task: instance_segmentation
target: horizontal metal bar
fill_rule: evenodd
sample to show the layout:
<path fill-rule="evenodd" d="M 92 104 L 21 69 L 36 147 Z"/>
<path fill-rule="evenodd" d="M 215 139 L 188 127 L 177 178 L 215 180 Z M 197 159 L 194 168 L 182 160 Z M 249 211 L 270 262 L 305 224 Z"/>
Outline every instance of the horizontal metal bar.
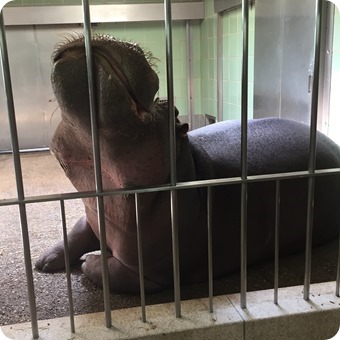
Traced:
<path fill-rule="evenodd" d="M 225 178 L 183 182 L 178 182 L 175 186 L 167 185 L 143 188 L 127 189 L 119 189 L 112 191 L 105 191 L 101 193 L 97 193 L 93 191 L 88 191 L 68 193 L 60 194 L 46 195 L 26 197 L 24 200 L 12 199 L 4 199 L 0 200 L 0 206 L 5 206 L 23 203 L 27 204 L 44 202 L 80 199 L 86 197 L 121 195 L 125 195 L 139 193 L 148 193 L 164 191 L 179 190 L 190 189 L 204 187 L 238 184 L 245 182 L 256 182 L 271 181 L 313 177 L 332 175 L 340 175 L 340 168 L 330 169 L 316 170 L 314 174 L 311 174 L 307 171 L 303 171 L 284 173 L 249 176 L 244 180 L 240 177 Z"/>
<path fill-rule="evenodd" d="M 20 149 L 19 152 L 20 154 L 23 153 L 43 152 L 51 151 L 49 147 L 42 147 L 40 148 L 24 149 Z M 4 155 L 13 154 L 13 150 L 0 150 L 0 155 Z"/>
<path fill-rule="evenodd" d="M 59 6 L 36 6 L 8 7 L 4 8 L 5 25 L 42 25 L 65 24 L 78 24 L 83 23 L 82 5 L 61 5 Z M 160 21 L 164 20 L 164 11 L 163 4 L 121 4 L 91 5 L 91 23 L 117 22 L 130 22 L 153 21 Z M 174 3 L 172 6 L 172 20 L 192 20 L 204 18 L 204 2 L 190 2 L 186 3 Z"/>

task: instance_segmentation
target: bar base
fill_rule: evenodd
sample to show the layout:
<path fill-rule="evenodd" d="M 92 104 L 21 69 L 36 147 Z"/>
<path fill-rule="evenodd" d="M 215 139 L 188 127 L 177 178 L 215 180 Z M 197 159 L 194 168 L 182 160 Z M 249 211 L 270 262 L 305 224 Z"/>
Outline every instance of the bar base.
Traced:
<path fill-rule="evenodd" d="M 208 298 L 182 301 L 182 318 L 175 318 L 174 303 L 147 306 L 146 311 L 147 323 L 142 323 L 141 318 L 141 308 L 131 308 L 112 311 L 113 327 L 109 329 L 104 326 L 104 313 L 98 313 L 76 316 L 75 318 L 76 334 L 71 334 L 69 318 L 61 318 L 39 321 L 40 339 L 120 339 L 131 338 L 158 339 L 161 335 L 163 339 L 216 339 L 227 338 L 231 340 L 248 339 L 329 339 L 335 336 L 339 329 L 340 321 L 340 298 L 335 296 L 335 282 L 311 284 L 311 294 L 309 302 L 303 299 L 303 286 L 283 288 L 279 289 L 279 305 L 274 305 L 273 300 L 273 290 L 256 291 L 247 294 L 247 309 L 240 309 L 240 295 L 236 294 L 214 297 L 214 313 L 208 313 Z M 2 327 L 3 333 L 10 339 L 32 339 L 30 323 L 23 323 Z"/>

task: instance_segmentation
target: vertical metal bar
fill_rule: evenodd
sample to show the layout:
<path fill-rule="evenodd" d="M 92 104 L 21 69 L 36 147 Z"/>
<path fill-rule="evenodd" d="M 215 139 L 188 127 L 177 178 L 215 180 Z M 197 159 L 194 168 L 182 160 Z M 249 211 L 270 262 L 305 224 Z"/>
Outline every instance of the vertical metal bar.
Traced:
<path fill-rule="evenodd" d="M 3 79 L 7 103 L 8 117 L 11 136 L 11 141 L 13 152 L 13 157 L 16 180 L 17 192 L 19 202 L 19 207 L 24 256 L 25 268 L 29 302 L 31 319 L 32 333 L 33 338 L 35 339 L 39 338 L 39 334 L 37 320 L 37 315 L 35 295 L 31 259 L 29 236 L 26 211 L 26 207 L 24 201 L 24 189 L 22 177 L 22 171 L 20 157 L 18 137 L 16 122 L 15 112 L 10 71 L 9 63 L 3 16 L 3 12 L 1 9 L 0 14 L 0 46 L 1 62 L 3 73 Z"/>
<path fill-rule="evenodd" d="M 217 121 L 222 121 L 223 119 L 223 20 L 223 16 L 220 12 L 217 15 L 217 92 Z"/>
<path fill-rule="evenodd" d="M 173 73 L 172 33 L 172 23 L 171 4 L 171 0 L 164 0 L 165 20 L 166 46 L 167 79 L 168 106 L 169 108 L 169 132 L 170 136 L 169 140 L 170 146 L 169 145 L 170 153 L 170 179 L 171 185 L 176 185 L 177 181 L 176 156 L 176 121 L 174 105 Z M 177 195 L 177 191 L 172 189 L 170 193 L 171 205 L 172 242 L 173 255 L 174 287 L 175 313 L 177 318 L 181 318 L 180 284 L 179 252 L 178 231 L 178 218 Z"/>
<path fill-rule="evenodd" d="M 138 193 L 135 193 L 135 198 L 136 220 L 137 235 L 138 257 L 139 268 L 140 288 L 141 301 L 142 315 L 142 322 L 146 322 L 145 298 L 144 272 L 143 263 L 142 237 L 141 223 L 140 202 L 140 197 Z"/>
<path fill-rule="evenodd" d="M 321 19 L 323 28 L 321 32 L 320 43 L 321 52 L 320 57 L 320 76 L 319 74 L 320 82 L 319 87 L 318 124 L 318 129 L 328 135 L 329 127 L 330 104 L 331 84 L 330 80 L 332 75 L 332 61 L 333 55 L 332 51 L 334 32 L 334 20 L 335 4 L 329 1 L 323 1 L 322 15 Z"/>
<path fill-rule="evenodd" d="M 276 181 L 276 196 L 275 203 L 276 201 L 275 214 L 275 250 L 274 271 L 274 303 L 278 305 L 278 297 L 279 275 L 279 238 L 280 216 L 280 181 Z"/>
<path fill-rule="evenodd" d="M 190 128 L 191 129 L 193 129 L 193 66 L 192 62 L 193 57 L 192 42 L 192 34 L 191 25 L 189 20 L 187 20 L 186 23 L 186 34 L 187 56 L 187 76 L 188 98 L 188 120 Z"/>
<path fill-rule="evenodd" d="M 174 288 L 175 313 L 177 318 L 181 318 L 181 309 L 180 286 L 180 272 L 179 253 L 179 249 L 178 226 L 178 218 L 177 195 L 177 191 L 172 189 L 170 193 L 171 197 L 171 210 L 172 232 L 172 244 L 173 254 Z"/>
<path fill-rule="evenodd" d="M 248 55 L 249 7 L 248 0 L 242 0 L 242 42 L 243 48 L 242 71 L 242 82 L 241 105 L 241 176 L 243 181 L 241 185 L 241 308 L 246 309 L 247 276 L 247 181 L 247 173 L 248 169 L 247 158 L 247 143 L 248 121 L 247 123 L 248 115 Z"/>
<path fill-rule="evenodd" d="M 176 121 L 174 105 L 174 92 L 173 69 L 173 62 L 172 39 L 172 25 L 171 4 L 171 0 L 164 0 L 165 20 L 166 47 L 166 55 L 167 77 L 167 94 L 168 98 L 169 118 L 170 147 L 170 181 L 171 185 L 176 185 L 177 180 L 176 157 Z"/>
<path fill-rule="evenodd" d="M 335 295 L 338 297 L 340 297 L 340 232 L 339 234 L 339 243 L 338 258 L 337 271 L 336 284 L 336 288 Z"/>
<path fill-rule="evenodd" d="M 310 287 L 311 266 L 312 248 L 312 237 L 313 221 L 314 197 L 315 177 L 311 175 L 315 173 L 316 151 L 317 115 L 318 107 L 318 89 L 319 81 L 320 59 L 320 48 L 321 26 L 322 4 L 322 0 L 316 0 L 316 10 L 315 15 L 316 21 L 314 35 L 315 42 L 314 47 L 314 59 L 313 84 L 311 110 L 310 142 L 308 170 L 311 176 L 309 177 L 308 182 L 307 222 L 306 243 L 305 269 L 304 282 L 304 299 L 309 301 Z"/>
<path fill-rule="evenodd" d="M 103 191 L 101 169 L 101 161 L 99 147 L 98 123 L 97 118 L 95 96 L 94 85 L 93 64 L 91 46 L 91 26 L 89 4 L 89 0 L 83 0 L 84 30 L 86 57 L 89 94 L 91 126 L 92 141 L 94 160 L 94 162 L 96 193 L 100 193 Z M 102 263 L 103 287 L 106 327 L 109 328 L 112 326 L 110 301 L 109 280 L 106 238 L 105 218 L 103 196 L 97 196 L 97 202 L 98 220 L 100 231 L 100 243 Z"/>
<path fill-rule="evenodd" d="M 70 316 L 71 332 L 75 334 L 74 312 L 73 299 L 72 295 L 71 274 L 69 255 L 68 240 L 67 236 L 66 219 L 64 200 L 60 200 L 60 203 L 62 222 L 63 238 L 64 244 L 65 264 L 67 280 L 68 297 L 69 303 Z"/>
<path fill-rule="evenodd" d="M 212 192 L 213 188 L 209 186 L 208 188 L 207 203 L 207 215 L 208 237 L 208 273 L 209 295 L 209 312 L 212 313 L 213 311 L 213 262 L 212 241 Z"/>

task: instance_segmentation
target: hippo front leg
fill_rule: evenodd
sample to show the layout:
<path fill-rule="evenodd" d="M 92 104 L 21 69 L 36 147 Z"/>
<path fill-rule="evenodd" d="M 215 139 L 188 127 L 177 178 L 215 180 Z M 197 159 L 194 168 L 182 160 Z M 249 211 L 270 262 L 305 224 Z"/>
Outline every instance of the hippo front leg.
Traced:
<path fill-rule="evenodd" d="M 72 265 L 84 254 L 91 251 L 98 250 L 100 247 L 98 238 L 96 237 L 87 221 L 85 215 L 77 222 L 68 234 L 68 243 L 70 263 Z M 63 241 L 59 241 L 51 248 L 42 253 L 37 261 L 36 260 L 35 267 L 44 272 L 51 272 L 65 269 L 64 245 Z"/>
<path fill-rule="evenodd" d="M 140 286 L 139 275 L 132 270 L 127 267 L 114 257 L 110 254 L 107 254 L 108 258 L 109 284 L 109 288 L 111 292 L 116 292 L 135 293 L 140 290 Z M 85 262 L 82 265 L 82 270 L 87 277 L 91 280 L 98 286 L 102 288 L 102 276 L 101 255 L 88 255 Z M 160 284 L 156 282 L 151 281 L 145 278 L 144 280 L 145 290 L 148 293 L 156 292 L 166 288 L 165 286 Z"/>

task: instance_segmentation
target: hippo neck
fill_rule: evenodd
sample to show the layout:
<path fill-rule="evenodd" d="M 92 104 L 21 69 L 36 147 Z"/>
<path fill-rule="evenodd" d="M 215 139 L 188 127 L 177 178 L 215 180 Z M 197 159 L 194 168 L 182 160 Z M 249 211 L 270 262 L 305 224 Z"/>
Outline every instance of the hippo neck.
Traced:
<path fill-rule="evenodd" d="M 103 172 L 110 175 L 110 180 L 119 188 L 126 188 L 158 185 L 166 183 L 169 176 L 169 165 L 167 149 L 167 143 L 156 135 L 153 135 L 142 141 L 125 145 L 123 145 L 119 151 L 115 151 L 111 148 L 104 148 L 102 151 L 102 168 Z M 109 145 L 109 143 L 105 143 L 105 145 Z"/>
<path fill-rule="evenodd" d="M 120 139 L 113 135 L 106 133 L 100 132 L 100 152 L 103 177 L 103 186 L 106 190 L 118 188 L 159 185 L 167 182 L 169 177 L 168 142 L 161 131 L 157 131 L 146 138 L 128 142 L 120 137 Z M 91 139 L 89 135 L 81 130 L 74 130 L 71 125 L 65 122 L 61 122 L 53 138 L 51 146 L 51 151 L 56 157 L 74 186 L 80 191 L 95 190 L 93 158 Z"/>

